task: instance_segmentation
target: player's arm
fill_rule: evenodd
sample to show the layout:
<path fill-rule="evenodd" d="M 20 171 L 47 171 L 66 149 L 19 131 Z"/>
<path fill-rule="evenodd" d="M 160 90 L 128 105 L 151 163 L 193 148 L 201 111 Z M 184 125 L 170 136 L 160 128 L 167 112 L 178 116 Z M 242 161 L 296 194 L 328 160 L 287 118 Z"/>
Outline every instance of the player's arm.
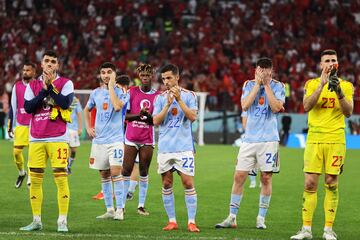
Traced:
<path fill-rule="evenodd" d="M 262 76 L 262 68 L 261 70 L 258 66 L 255 71 L 255 84 L 249 93 L 248 94 L 247 84 L 248 82 L 245 83 L 243 89 L 243 95 L 245 94 L 246 96 L 241 99 L 241 104 L 243 111 L 247 111 L 253 103 L 260 89 L 260 86 L 262 82 L 261 78 Z"/>
<path fill-rule="evenodd" d="M 28 84 L 25 91 L 24 100 L 25 98 L 24 107 L 25 111 L 30 114 L 35 113 L 36 109 L 42 105 L 44 98 L 45 98 L 49 95 L 49 91 L 46 89 L 45 88 L 41 89 L 41 90 L 37 96 L 35 96 L 30 86 L 30 84 Z"/>
<path fill-rule="evenodd" d="M 180 107 L 184 113 L 186 118 L 193 122 L 197 119 L 197 110 L 192 109 L 187 106 L 184 102 L 181 97 L 181 89 L 178 87 L 174 87 L 170 89 L 170 93 L 171 92 L 178 103 Z"/>
<path fill-rule="evenodd" d="M 171 105 L 174 99 L 174 96 L 168 92 L 167 97 L 167 101 L 166 103 L 159 113 L 153 115 L 153 123 L 155 126 L 159 126 L 164 120 Z M 155 108 L 154 112 L 156 113 L 157 111 L 157 103 L 159 96 L 158 96 L 155 102 Z"/>
<path fill-rule="evenodd" d="M 277 113 L 281 111 L 283 107 L 284 101 L 278 99 L 275 95 L 273 91 L 270 86 L 271 77 L 270 80 L 264 80 L 264 85 L 265 93 L 268 99 L 270 107 L 273 113 Z M 282 90 L 284 90 L 283 88 Z"/>
<path fill-rule="evenodd" d="M 10 109 L 8 117 L 8 130 L 9 136 L 12 136 L 13 134 L 13 128 L 15 125 L 16 116 L 17 108 L 17 99 L 15 87 L 16 89 L 15 85 L 12 90 L 11 101 Z"/>
<path fill-rule="evenodd" d="M 335 89 L 336 93 L 340 106 L 342 112 L 345 117 L 350 117 L 353 111 L 353 98 L 352 100 L 353 94 L 353 87 L 346 88 L 345 87 L 344 92 L 341 88 L 339 83 L 336 90 Z"/>
<path fill-rule="evenodd" d="M 303 102 L 304 110 L 307 112 L 311 110 L 316 104 L 320 96 L 324 86 L 325 86 L 328 81 L 329 76 L 330 74 L 330 70 L 329 72 L 330 67 L 326 67 L 324 68 L 323 68 L 320 79 L 320 83 L 319 85 L 311 95 L 304 95 Z"/>
<path fill-rule="evenodd" d="M 78 129 L 78 135 L 81 135 L 83 126 L 82 125 L 82 116 L 81 112 L 77 112 L 76 114 L 77 114 Z"/>
<path fill-rule="evenodd" d="M 87 105 L 84 109 L 84 118 L 86 130 L 89 136 L 93 138 L 95 137 L 95 129 L 91 127 L 90 122 L 90 110 L 88 106 Z"/>
<path fill-rule="evenodd" d="M 58 106 L 59 106 L 63 109 L 68 109 L 73 101 L 74 95 L 74 87 L 72 81 L 68 81 L 63 87 L 60 93 L 53 84 L 52 84 L 48 86 L 49 94 Z"/>
<path fill-rule="evenodd" d="M 111 102 L 113 106 L 115 111 L 117 112 L 121 110 L 125 104 L 124 102 L 119 99 L 115 92 L 116 83 L 115 81 L 116 77 L 116 73 L 114 72 L 113 72 L 110 77 L 110 80 L 108 85 L 109 89 L 110 101 Z"/>

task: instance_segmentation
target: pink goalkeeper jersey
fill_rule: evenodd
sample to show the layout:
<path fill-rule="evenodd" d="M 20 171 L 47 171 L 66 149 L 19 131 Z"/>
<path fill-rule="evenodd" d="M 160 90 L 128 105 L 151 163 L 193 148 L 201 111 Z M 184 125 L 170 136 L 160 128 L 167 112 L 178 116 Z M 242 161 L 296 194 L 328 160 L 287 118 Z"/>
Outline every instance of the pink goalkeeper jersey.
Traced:
<path fill-rule="evenodd" d="M 14 112 L 16 115 L 16 121 L 19 125 L 24 126 L 29 126 L 29 125 L 32 115 L 27 113 L 26 112 L 24 108 L 24 101 L 25 103 L 24 97 L 26 86 L 23 81 L 17 81 L 14 87 L 15 91 L 16 105 L 17 106 L 13 106 Z"/>
<path fill-rule="evenodd" d="M 51 138 L 61 136 L 65 134 L 66 130 L 66 122 L 59 117 L 54 121 L 50 121 L 51 107 L 45 103 L 40 107 L 38 108 L 32 117 L 31 122 L 31 126 L 30 131 L 31 137 L 42 139 L 45 138 Z M 43 82 L 38 79 L 30 82 L 30 87 L 33 92 L 36 97 L 43 87 Z M 58 77 L 53 83 L 53 84 L 60 93 L 66 83 L 71 80 L 62 77 Z"/>
<path fill-rule="evenodd" d="M 130 97 L 128 109 L 131 114 L 139 114 L 141 109 L 146 107 L 151 115 L 152 115 L 154 107 L 153 105 L 155 97 L 160 93 L 159 91 L 152 89 L 148 92 L 144 92 L 138 87 L 133 87 L 129 89 Z M 128 122 L 126 129 L 126 140 L 136 143 L 141 144 L 150 144 L 155 145 L 154 133 L 154 129 L 152 125 L 148 125 L 147 123 L 139 121 Z"/>

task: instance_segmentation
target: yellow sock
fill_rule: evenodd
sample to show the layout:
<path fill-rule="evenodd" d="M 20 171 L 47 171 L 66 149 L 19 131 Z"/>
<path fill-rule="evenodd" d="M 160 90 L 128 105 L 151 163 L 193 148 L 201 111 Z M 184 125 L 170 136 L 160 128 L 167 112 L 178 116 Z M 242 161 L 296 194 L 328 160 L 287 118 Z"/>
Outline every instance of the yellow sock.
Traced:
<path fill-rule="evenodd" d="M 24 158 L 22 153 L 23 149 L 14 148 L 13 150 L 14 160 L 18 170 L 21 171 L 25 170 L 24 169 Z"/>
<path fill-rule="evenodd" d="M 54 173 L 55 182 L 57 186 L 58 192 L 57 196 L 58 200 L 59 215 L 67 215 L 69 206 L 70 193 L 69 189 L 67 173 L 65 172 L 62 172 L 58 173 Z"/>
<path fill-rule="evenodd" d="M 42 185 L 43 181 L 43 177 L 44 173 L 42 173 L 30 172 L 31 179 L 30 192 L 30 199 L 33 215 L 37 215 L 39 216 L 41 215 L 41 211 L 43 196 Z"/>
<path fill-rule="evenodd" d="M 338 185 L 337 183 L 335 184 L 325 184 L 325 196 L 324 201 L 325 221 L 325 227 L 332 227 L 335 219 L 338 203 L 339 196 L 338 191 Z"/>
<path fill-rule="evenodd" d="M 302 212 L 303 226 L 311 226 L 312 224 L 313 215 L 317 205 L 317 192 L 315 191 L 309 191 L 305 190 L 303 194 L 303 205 Z"/>

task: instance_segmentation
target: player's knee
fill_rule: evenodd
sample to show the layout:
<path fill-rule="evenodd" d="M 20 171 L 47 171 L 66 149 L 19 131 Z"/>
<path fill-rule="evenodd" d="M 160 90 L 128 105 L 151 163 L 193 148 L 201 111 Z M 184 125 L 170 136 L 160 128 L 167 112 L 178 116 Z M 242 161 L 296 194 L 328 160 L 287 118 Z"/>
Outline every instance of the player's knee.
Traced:
<path fill-rule="evenodd" d="M 337 184 L 338 180 L 338 176 L 336 175 L 331 175 L 327 174 L 326 176 L 325 174 L 325 184 L 327 184 L 332 185 Z"/>
<path fill-rule="evenodd" d="M 139 172 L 140 176 L 144 177 L 148 176 L 148 169 L 139 169 Z"/>
<path fill-rule="evenodd" d="M 305 190 L 310 191 L 316 191 L 317 189 L 317 183 L 316 181 L 308 180 L 305 182 Z"/>
<path fill-rule="evenodd" d="M 269 185 L 271 184 L 272 176 L 271 174 L 263 173 L 261 175 L 261 183 L 264 185 Z"/>
<path fill-rule="evenodd" d="M 99 171 L 102 178 L 107 178 L 111 177 L 111 173 L 110 170 L 101 170 Z"/>
<path fill-rule="evenodd" d="M 123 176 L 129 177 L 130 175 L 131 177 L 131 173 L 132 171 L 130 167 L 126 165 L 123 165 L 122 172 L 121 172 Z"/>
<path fill-rule="evenodd" d="M 237 184 L 241 184 L 246 178 L 248 174 L 245 172 L 240 171 L 236 171 L 234 175 L 234 183 Z"/>
<path fill-rule="evenodd" d="M 173 183 L 171 179 L 164 179 L 162 180 L 163 186 L 163 188 L 166 189 L 172 188 Z"/>

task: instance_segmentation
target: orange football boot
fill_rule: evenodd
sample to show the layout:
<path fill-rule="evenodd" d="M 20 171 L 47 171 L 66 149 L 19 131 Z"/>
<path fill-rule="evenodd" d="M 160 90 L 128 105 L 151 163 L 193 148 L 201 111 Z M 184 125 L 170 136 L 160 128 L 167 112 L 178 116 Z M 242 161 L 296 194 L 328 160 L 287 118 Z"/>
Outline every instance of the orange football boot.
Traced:
<path fill-rule="evenodd" d="M 162 229 L 165 231 L 177 230 L 178 228 L 178 224 L 175 222 L 170 222 Z"/>

